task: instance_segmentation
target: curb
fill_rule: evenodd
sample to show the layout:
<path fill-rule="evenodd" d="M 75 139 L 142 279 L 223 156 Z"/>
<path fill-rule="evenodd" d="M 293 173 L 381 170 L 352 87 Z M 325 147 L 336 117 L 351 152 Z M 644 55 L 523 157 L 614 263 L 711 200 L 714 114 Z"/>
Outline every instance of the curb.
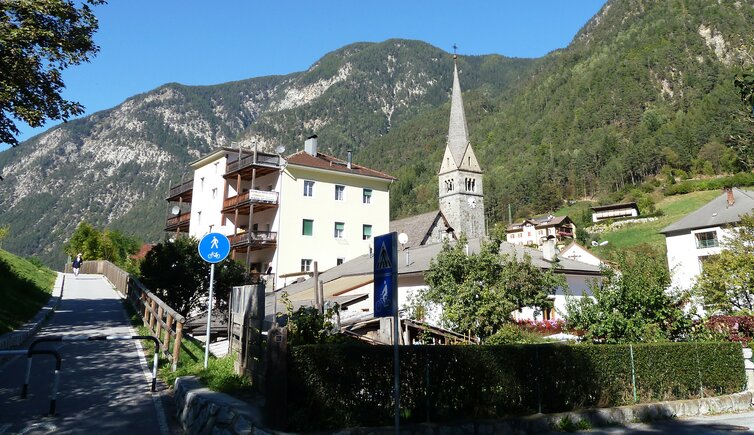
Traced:
<path fill-rule="evenodd" d="M 64 281 L 64 274 L 57 271 L 57 277 L 53 287 L 51 296 L 45 306 L 41 308 L 34 318 L 17 329 L 13 331 L 0 335 L 0 350 L 5 350 L 20 346 L 24 342 L 38 331 L 44 323 L 54 312 L 57 308 L 62 298 Z"/>

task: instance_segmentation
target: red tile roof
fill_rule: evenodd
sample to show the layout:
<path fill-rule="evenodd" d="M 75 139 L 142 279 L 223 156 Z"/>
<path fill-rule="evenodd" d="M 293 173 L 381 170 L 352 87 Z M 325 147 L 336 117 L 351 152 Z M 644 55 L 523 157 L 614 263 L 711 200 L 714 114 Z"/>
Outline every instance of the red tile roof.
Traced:
<path fill-rule="evenodd" d="M 285 158 L 289 164 L 335 171 L 336 172 L 348 173 L 391 180 L 396 180 L 396 178 L 388 174 L 353 163 L 352 162 L 351 169 L 348 169 L 346 161 L 337 158 L 326 154 L 320 153 L 315 157 L 304 151 L 300 151 Z"/>

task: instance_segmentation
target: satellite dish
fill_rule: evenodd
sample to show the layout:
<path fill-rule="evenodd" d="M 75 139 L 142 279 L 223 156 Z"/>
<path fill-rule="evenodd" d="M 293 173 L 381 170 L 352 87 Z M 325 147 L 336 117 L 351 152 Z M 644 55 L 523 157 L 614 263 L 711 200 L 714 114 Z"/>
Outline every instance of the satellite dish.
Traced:
<path fill-rule="evenodd" d="M 408 241 L 408 235 L 405 233 L 400 233 L 398 236 L 398 241 L 403 245 L 405 245 Z"/>
<path fill-rule="evenodd" d="M 592 242 L 591 240 L 591 245 L 594 247 L 599 246 L 599 243 L 598 242 L 593 240 Z"/>
<path fill-rule="evenodd" d="M 180 208 L 177 206 L 173 206 L 171 210 L 171 212 L 172 214 L 177 216 L 180 212 Z"/>
<path fill-rule="evenodd" d="M 285 147 L 282 145 L 278 145 L 275 149 L 278 154 L 282 154 L 285 150 Z"/>

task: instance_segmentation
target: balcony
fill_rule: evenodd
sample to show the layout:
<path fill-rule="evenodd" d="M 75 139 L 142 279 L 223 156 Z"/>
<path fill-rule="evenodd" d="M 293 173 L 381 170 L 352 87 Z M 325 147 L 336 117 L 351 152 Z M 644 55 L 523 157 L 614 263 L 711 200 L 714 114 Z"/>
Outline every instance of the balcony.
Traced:
<path fill-rule="evenodd" d="M 239 175 L 243 178 L 251 176 L 252 170 L 256 169 L 256 176 L 261 176 L 280 170 L 281 159 L 279 155 L 274 155 L 256 152 L 243 157 L 239 160 L 234 161 L 227 164 L 225 177 L 228 178 L 232 176 Z"/>
<path fill-rule="evenodd" d="M 252 205 L 255 212 L 271 208 L 278 205 L 279 193 L 274 191 L 251 190 L 224 200 L 222 212 L 229 213 L 235 211 L 238 207 L 241 214 L 248 214 L 249 209 L 248 206 Z"/>
<path fill-rule="evenodd" d="M 231 248 L 241 252 L 252 251 L 272 247 L 272 248 L 276 247 L 277 237 L 277 232 L 261 231 L 252 231 L 244 233 L 229 236 Z"/>
<path fill-rule="evenodd" d="M 190 203 L 192 199 L 193 179 L 191 179 L 170 188 L 168 196 L 166 201 L 177 201 L 181 200 L 183 202 Z"/>
<path fill-rule="evenodd" d="M 188 232 L 189 228 L 190 220 L 190 212 L 186 212 L 176 216 L 170 217 L 167 221 L 165 231 L 170 232 L 175 231 L 184 232 Z"/>

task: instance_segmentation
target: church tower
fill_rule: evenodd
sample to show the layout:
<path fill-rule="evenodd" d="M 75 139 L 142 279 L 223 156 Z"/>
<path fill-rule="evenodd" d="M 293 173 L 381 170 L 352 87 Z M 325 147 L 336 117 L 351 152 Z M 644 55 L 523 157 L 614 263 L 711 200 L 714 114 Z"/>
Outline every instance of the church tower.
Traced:
<path fill-rule="evenodd" d="M 483 190 L 483 173 L 469 141 L 466 121 L 457 67 L 457 55 L 454 55 L 454 72 L 448 137 L 445 151 L 438 174 L 439 182 L 439 203 L 440 209 L 457 235 L 465 233 L 468 238 L 479 238 L 485 235 L 484 203 Z"/>

